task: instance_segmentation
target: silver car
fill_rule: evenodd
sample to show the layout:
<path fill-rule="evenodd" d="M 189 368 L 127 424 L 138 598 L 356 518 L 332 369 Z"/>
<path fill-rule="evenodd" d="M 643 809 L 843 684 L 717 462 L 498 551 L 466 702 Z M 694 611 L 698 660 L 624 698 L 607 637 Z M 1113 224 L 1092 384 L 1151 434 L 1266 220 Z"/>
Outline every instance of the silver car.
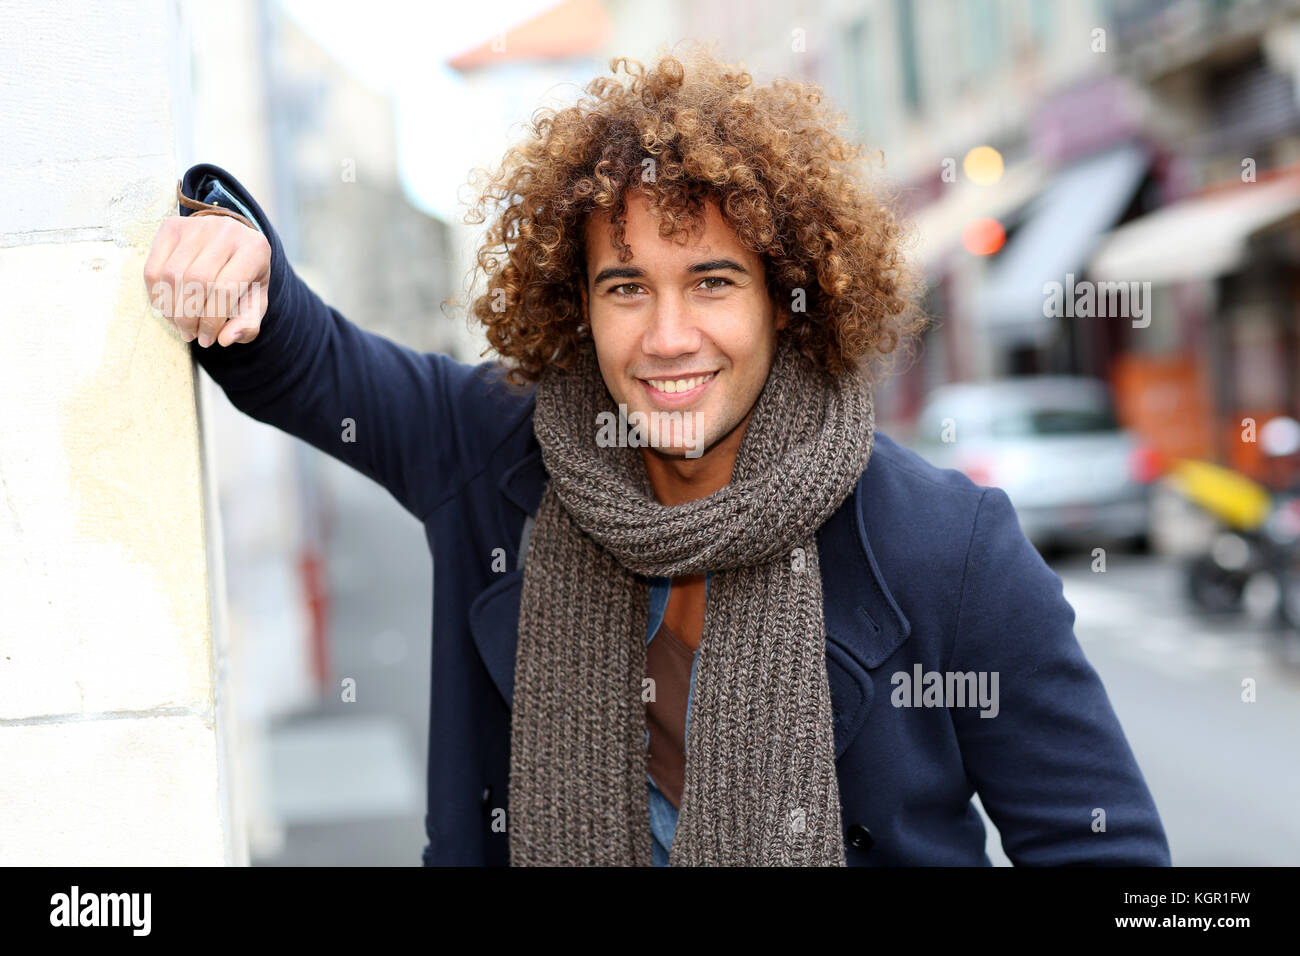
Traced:
<path fill-rule="evenodd" d="M 978 484 L 1003 488 L 1015 507 L 1024 533 L 1039 549 L 1060 544 L 1089 544 L 1105 539 L 1145 548 L 1148 529 L 1149 482 L 1155 477 L 1155 455 L 1132 433 L 1120 427 L 1106 385 L 1095 379 L 1064 376 L 1040 376 L 944 386 L 934 390 L 917 420 L 912 448 L 938 467 L 960 469 Z"/>

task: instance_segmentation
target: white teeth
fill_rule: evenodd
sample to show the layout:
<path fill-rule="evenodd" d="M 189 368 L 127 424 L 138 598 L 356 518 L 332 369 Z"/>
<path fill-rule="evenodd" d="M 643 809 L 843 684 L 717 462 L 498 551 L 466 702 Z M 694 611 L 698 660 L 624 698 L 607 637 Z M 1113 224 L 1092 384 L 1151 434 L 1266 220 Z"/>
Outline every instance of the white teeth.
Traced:
<path fill-rule="evenodd" d="M 714 373 L 707 375 L 685 379 L 665 380 L 646 380 L 657 390 L 666 393 L 684 392 L 698 386 L 711 378 Z"/>

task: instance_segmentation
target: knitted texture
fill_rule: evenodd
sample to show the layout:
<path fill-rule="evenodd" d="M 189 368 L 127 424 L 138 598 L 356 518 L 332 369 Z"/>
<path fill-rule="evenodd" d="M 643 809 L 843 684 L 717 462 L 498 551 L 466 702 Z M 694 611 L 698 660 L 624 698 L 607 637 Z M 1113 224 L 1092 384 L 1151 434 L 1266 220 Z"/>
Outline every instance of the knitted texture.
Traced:
<path fill-rule="evenodd" d="M 508 828 L 511 865 L 652 865 L 647 782 L 645 679 L 648 577 L 711 573 L 687 734 L 684 788 L 669 865 L 845 865 L 825 644 L 822 586 L 815 532 L 852 491 L 872 452 L 874 419 L 870 387 L 858 371 L 830 377 L 782 339 L 743 438 L 729 484 L 705 498 L 670 507 L 657 502 L 638 448 L 597 446 L 597 414 L 616 410 L 589 344 L 570 369 L 547 372 L 538 384 L 534 425 L 549 477 L 529 543 L 521 598 L 511 732 Z"/>

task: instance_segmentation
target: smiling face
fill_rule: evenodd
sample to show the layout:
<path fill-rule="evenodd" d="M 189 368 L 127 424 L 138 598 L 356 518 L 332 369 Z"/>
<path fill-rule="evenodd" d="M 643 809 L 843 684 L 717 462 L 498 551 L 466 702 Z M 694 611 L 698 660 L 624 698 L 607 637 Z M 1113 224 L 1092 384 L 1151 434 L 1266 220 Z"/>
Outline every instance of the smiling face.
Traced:
<path fill-rule="evenodd" d="M 608 214 L 592 214 L 586 225 L 587 284 L 583 299 L 603 378 L 615 402 L 626 405 L 630 424 L 636 412 L 669 426 L 652 437 L 653 453 L 661 459 L 727 458 L 725 484 L 750 413 L 764 385 L 775 353 L 777 332 L 786 322 L 766 291 L 762 258 L 744 246 L 722 217 L 715 202 L 707 202 L 703 224 L 683 244 L 659 236 L 658 223 L 641 193 L 628 194 L 624 239 L 633 252 L 630 261 L 620 262 L 612 241 Z M 670 425 L 675 417 L 684 427 Z"/>

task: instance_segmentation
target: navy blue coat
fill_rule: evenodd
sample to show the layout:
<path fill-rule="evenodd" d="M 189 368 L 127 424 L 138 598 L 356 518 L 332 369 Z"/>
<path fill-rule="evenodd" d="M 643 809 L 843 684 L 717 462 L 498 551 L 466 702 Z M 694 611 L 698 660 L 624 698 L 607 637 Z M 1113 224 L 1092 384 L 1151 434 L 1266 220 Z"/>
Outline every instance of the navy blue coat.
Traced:
<path fill-rule="evenodd" d="M 1023 535 L 1005 492 L 977 486 L 957 471 L 936 469 L 877 430 L 874 452 L 854 492 L 818 532 L 839 787 L 849 865 L 988 865 L 985 828 L 971 798 L 976 792 L 999 830 L 1006 855 L 1016 864 L 1169 865 L 1169 848 L 1156 807 L 1104 688 L 1073 633 L 1074 614 L 1058 578 Z M 203 198 L 216 179 L 249 211 L 273 245 L 269 309 L 257 340 L 224 348 L 191 346 L 193 355 L 241 411 L 298 437 L 370 476 L 423 523 L 435 563 L 425 865 L 506 865 L 508 836 L 491 826 L 494 808 L 506 807 L 513 677 L 522 576 L 520 542 L 527 516 L 535 512 L 548 479 L 532 429 L 532 395 L 505 387 L 488 363 L 472 367 L 440 354 L 423 354 L 361 329 L 321 301 L 294 273 L 265 214 L 238 182 L 218 166 L 199 165 L 185 175 L 184 195 Z M 976 706 L 902 706 L 898 673 L 914 674 L 920 671 L 998 673 L 999 713 L 990 719 Z M 344 441 L 344 419 L 355 421 L 354 441 Z M 505 570 L 494 570 L 496 548 L 506 552 Z"/>

